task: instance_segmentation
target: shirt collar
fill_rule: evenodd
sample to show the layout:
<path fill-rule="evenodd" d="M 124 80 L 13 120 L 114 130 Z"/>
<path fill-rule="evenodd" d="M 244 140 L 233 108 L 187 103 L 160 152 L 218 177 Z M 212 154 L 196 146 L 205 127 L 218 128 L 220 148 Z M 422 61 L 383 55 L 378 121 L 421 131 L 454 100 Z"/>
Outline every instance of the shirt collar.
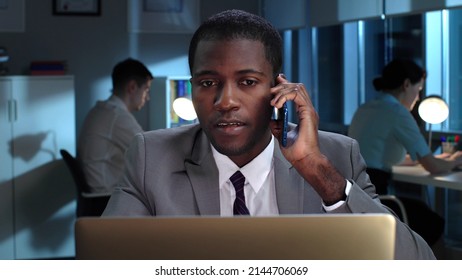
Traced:
<path fill-rule="evenodd" d="M 394 96 L 392 94 L 386 93 L 384 94 L 380 97 L 382 100 L 386 100 L 386 101 L 394 103 L 398 103 L 400 104 L 399 100 Z"/>
<path fill-rule="evenodd" d="M 128 111 L 128 107 L 127 106 L 120 97 L 117 96 L 113 94 L 109 97 L 108 101 L 115 106 L 124 110 Z"/>
<path fill-rule="evenodd" d="M 219 185 L 221 189 L 229 179 L 236 171 L 240 170 L 246 179 L 246 183 L 248 182 L 256 193 L 259 191 L 271 170 L 273 161 L 274 145 L 274 139 L 273 135 L 270 142 L 267 146 L 261 153 L 250 162 L 241 168 L 240 168 L 228 157 L 220 153 L 211 145 L 213 155 L 219 171 Z"/>

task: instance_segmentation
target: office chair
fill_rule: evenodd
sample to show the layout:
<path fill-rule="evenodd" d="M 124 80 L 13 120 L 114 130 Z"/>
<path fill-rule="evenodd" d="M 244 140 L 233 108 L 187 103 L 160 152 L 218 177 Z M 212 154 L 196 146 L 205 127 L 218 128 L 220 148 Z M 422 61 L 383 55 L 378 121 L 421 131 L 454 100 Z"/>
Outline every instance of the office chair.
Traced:
<path fill-rule="evenodd" d="M 379 198 L 383 205 L 384 205 L 391 209 L 398 217 L 401 221 L 409 225 L 409 220 L 408 220 L 406 208 L 400 198 L 393 195 L 388 194 L 388 190 L 390 186 L 391 177 L 391 173 L 387 172 L 377 169 L 371 168 L 367 168 L 367 172 L 369 176 L 371 181 L 374 185 L 378 195 L 379 193 Z"/>
<path fill-rule="evenodd" d="M 75 183 L 77 191 L 77 206 L 76 213 L 77 217 L 90 216 L 100 216 L 104 210 L 111 195 L 103 194 L 94 194 L 90 193 L 90 188 L 86 181 L 85 176 L 82 169 L 79 161 L 74 157 L 65 149 L 61 149 L 60 153 L 67 166 L 70 171 Z"/>
<path fill-rule="evenodd" d="M 391 209 L 398 217 L 401 221 L 408 225 L 409 225 L 406 209 L 403 203 L 400 199 L 393 195 L 379 195 L 379 198 L 383 205 L 384 205 Z"/>
<path fill-rule="evenodd" d="M 439 240 L 444 232 L 445 220 L 432 210 L 428 206 L 426 203 L 418 199 L 402 196 L 396 196 L 388 194 L 388 187 L 391 186 L 397 187 L 396 182 L 392 181 L 391 173 L 382 171 L 377 169 L 367 168 L 367 172 L 372 182 L 375 186 L 380 199 L 384 205 L 389 207 L 393 211 L 394 211 L 401 221 L 405 223 L 413 230 L 417 233 L 431 246 Z"/>

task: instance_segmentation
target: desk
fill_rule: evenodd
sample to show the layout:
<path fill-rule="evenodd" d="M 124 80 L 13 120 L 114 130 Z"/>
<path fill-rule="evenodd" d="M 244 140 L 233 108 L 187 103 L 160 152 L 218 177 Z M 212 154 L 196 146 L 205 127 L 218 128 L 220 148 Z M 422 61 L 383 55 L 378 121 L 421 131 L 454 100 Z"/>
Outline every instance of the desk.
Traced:
<path fill-rule="evenodd" d="M 424 185 L 428 185 L 441 188 L 452 189 L 462 191 L 462 171 L 455 171 L 448 173 L 437 175 L 432 175 L 427 171 L 420 165 L 416 165 L 414 166 L 394 166 L 392 169 L 392 176 L 393 180 L 398 181 L 411 183 Z"/>
<path fill-rule="evenodd" d="M 438 175 L 432 175 L 420 165 L 414 166 L 394 166 L 392 169 L 392 176 L 393 180 L 403 182 L 418 184 L 426 186 L 431 186 L 435 187 L 434 210 L 447 220 L 449 219 L 446 201 L 446 190 L 449 189 L 462 191 L 462 171 L 455 171 Z M 450 211 L 452 215 L 457 215 L 457 214 Z M 448 226 L 446 222 L 446 229 Z"/>

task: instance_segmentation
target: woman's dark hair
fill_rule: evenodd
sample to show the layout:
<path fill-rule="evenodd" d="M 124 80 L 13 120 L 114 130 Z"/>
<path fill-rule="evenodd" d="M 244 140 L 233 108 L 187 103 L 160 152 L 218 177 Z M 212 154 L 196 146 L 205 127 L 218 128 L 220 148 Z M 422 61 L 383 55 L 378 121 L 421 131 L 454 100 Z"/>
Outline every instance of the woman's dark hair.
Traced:
<path fill-rule="evenodd" d="M 268 21 L 261 17 L 241 10 L 226 10 L 211 17 L 201 24 L 192 37 L 189 47 L 189 53 L 188 57 L 191 74 L 193 70 L 195 54 L 197 50 L 198 43 L 201 41 L 213 41 L 224 40 L 245 39 L 263 42 L 265 49 L 265 56 L 272 66 L 274 77 L 281 72 L 282 64 L 282 38 L 278 32 Z"/>
<path fill-rule="evenodd" d="M 395 59 L 392 61 L 383 68 L 381 76 L 374 79 L 373 82 L 374 88 L 378 91 L 394 90 L 402 86 L 405 80 L 408 78 L 413 85 L 419 82 L 421 79 L 426 77 L 426 71 L 418 65 L 413 61 L 409 59 Z"/>

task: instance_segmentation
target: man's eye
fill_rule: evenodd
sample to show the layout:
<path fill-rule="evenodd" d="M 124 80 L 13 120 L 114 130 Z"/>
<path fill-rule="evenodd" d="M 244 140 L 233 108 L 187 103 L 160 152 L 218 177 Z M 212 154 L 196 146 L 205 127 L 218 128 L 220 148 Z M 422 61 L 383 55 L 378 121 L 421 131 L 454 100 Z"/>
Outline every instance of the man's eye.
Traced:
<path fill-rule="evenodd" d="M 243 79 L 242 84 L 246 86 L 251 86 L 256 84 L 256 81 L 252 80 L 244 80 Z"/>
<path fill-rule="evenodd" d="M 214 82 L 210 80 L 205 80 L 207 81 L 202 81 L 200 82 L 201 86 L 206 87 L 210 87 L 214 85 Z"/>

